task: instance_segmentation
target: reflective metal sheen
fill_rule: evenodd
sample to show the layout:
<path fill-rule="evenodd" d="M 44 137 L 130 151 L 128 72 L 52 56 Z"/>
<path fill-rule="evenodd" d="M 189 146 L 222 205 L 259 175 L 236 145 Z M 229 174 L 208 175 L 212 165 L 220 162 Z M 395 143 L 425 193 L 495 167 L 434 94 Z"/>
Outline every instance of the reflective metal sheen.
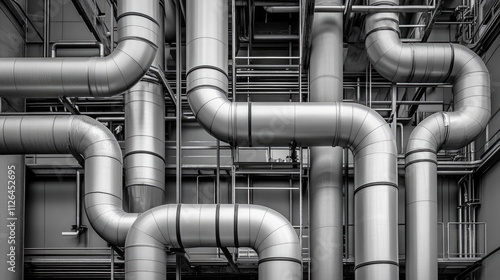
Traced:
<path fill-rule="evenodd" d="M 159 10 L 159 0 L 145 0 L 141 1 L 129 0 L 118 0 L 118 44 L 115 50 L 108 57 L 88 58 L 0 58 L 0 97 L 13 97 L 20 96 L 27 97 L 90 96 L 101 97 L 119 94 L 127 90 L 140 80 L 148 70 L 156 55 L 159 26 L 155 19 Z"/>
<path fill-rule="evenodd" d="M 125 148 L 124 155 L 125 185 L 128 195 L 129 212 L 140 213 L 163 204 L 165 200 L 165 100 L 163 87 L 155 75 L 148 73 L 124 95 L 125 105 Z M 160 25 L 156 44 L 161 47 L 165 40 L 164 27 L 165 9 L 159 9 L 155 19 Z M 156 68 L 164 69 L 164 48 L 159 48 L 152 64 Z M 167 3 L 172 3 L 168 0 Z"/>
<path fill-rule="evenodd" d="M 122 206 L 122 155 L 119 145 L 112 133 L 101 123 L 89 117 L 80 116 L 1 116 L 0 123 L 0 154 L 80 154 L 85 160 L 85 184 L 84 197 L 85 207 L 88 219 L 95 231 L 106 241 L 114 245 L 123 246 L 128 231 L 139 214 L 124 213 Z"/>
<path fill-rule="evenodd" d="M 469 143 L 483 131 L 491 115 L 490 92 L 490 75 L 482 59 L 466 47 L 458 44 L 440 43 L 402 44 L 399 37 L 399 15 L 392 13 L 378 13 L 367 16 L 365 28 L 366 36 L 365 44 L 368 56 L 377 71 L 386 78 L 395 82 L 422 83 L 429 82 L 453 82 L 454 111 L 436 113 L 422 121 L 413 131 L 408 140 L 406 155 L 406 207 L 406 230 L 407 234 L 406 259 L 406 279 L 437 279 L 438 274 L 437 263 L 437 179 L 436 152 L 443 148 L 448 149 L 462 148 Z M 398 5 L 400 0 L 369 0 L 370 5 L 389 4 Z"/>
<path fill-rule="evenodd" d="M 399 270 L 398 266 L 397 173 L 397 153 L 394 135 L 385 120 L 376 112 L 358 104 L 345 104 L 336 102 L 306 103 L 275 102 L 271 103 L 251 102 L 230 102 L 226 96 L 228 86 L 227 65 L 228 48 L 227 43 L 227 1 L 219 0 L 209 1 L 193 0 L 187 2 L 187 79 L 188 101 L 199 123 L 211 134 L 222 141 L 239 146 L 282 146 L 294 141 L 301 146 L 334 146 L 349 147 L 353 151 L 355 166 L 355 212 L 356 274 L 361 279 L 397 279 Z M 377 275 L 377 278 L 368 275 Z"/>
<path fill-rule="evenodd" d="M 165 247 L 172 248 L 215 247 L 250 247 L 256 251 L 259 256 L 258 277 L 262 280 L 279 280 L 302 279 L 301 249 L 297 233 L 288 220 L 276 211 L 262 206 L 254 205 L 212 205 L 190 204 L 174 204 L 156 207 L 142 214 L 133 225 L 126 239 L 125 252 L 125 272 L 127 280 L 136 279 L 161 280 L 166 279 L 166 258 Z"/>
<path fill-rule="evenodd" d="M 311 279 L 315 280 L 330 279 L 343 279 L 343 221 L 342 148 L 322 147 L 310 147 L 311 160 L 310 175 L 310 237 Z M 343 17 L 341 13 L 333 14 L 315 12 L 313 21 L 311 53 L 309 74 L 310 78 L 310 102 L 325 102 L 342 101 L 343 62 Z M 317 0 L 316 7 L 327 5 L 341 5 L 343 1 L 335 0 Z"/>

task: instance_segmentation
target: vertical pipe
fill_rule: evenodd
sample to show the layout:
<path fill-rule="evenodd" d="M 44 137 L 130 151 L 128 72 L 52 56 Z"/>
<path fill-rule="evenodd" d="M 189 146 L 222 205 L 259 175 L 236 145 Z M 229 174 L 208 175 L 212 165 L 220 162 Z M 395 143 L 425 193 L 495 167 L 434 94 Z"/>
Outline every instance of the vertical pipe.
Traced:
<path fill-rule="evenodd" d="M 396 105 L 398 93 L 398 89 L 395 83 L 393 83 L 392 86 L 392 105 L 391 103 L 392 111 L 392 120 L 391 127 L 393 131 L 395 139 L 396 137 L 397 139 L 397 105 Z"/>
<path fill-rule="evenodd" d="M 124 155 L 125 187 L 128 193 L 129 203 L 129 212 L 140 213 L 163 204 L 165 199 L 165 127 L 164 123 L 165 109 L 164 91 L 161 83 L 155 76 L 148 73 L 145 77 L 125 93 L 125 151 Z M 164 70 L 164 47 L 159 47 L 152 65 Z M 165 40 L 163 20 L 159 20 L 160 26 L 156 42 L 157 46 L 163 46 Z M 163 19 L 165 11 L 161 8 L 156 16 L 157 19 Z"/>
<path fill-rule="evenodd" d="M 348 149 L 344 149 L 344 193 L 345 203 L 344 207 L 345 211 L 344 210 L 345 216 L 344 220 L 345 236 L 345 258 L 349 260 L 349 253 L 350 247 L 349 249 L 350 235 L 349 222 L 350 218 L 349 211 L 349 151 Z"/>
<path fill-rule="evenodd" d="M 115 23 L 114 4 L 114 0 L 111 0 L 110 3 L 110 51 L 113 52 L 114 50 L 114 33 Z"/>
<path fill-rule="evenodd" d="M 50 0 L 44 0 L 44 26 L 43 31 L 44 35 L 43 48 L 43 57 L 50 57 Z"/>
<path fill-rule="evenodd" d="M 182 39 L 181 37 L 182 33 L 180 5 L 179 0 L 178 1 L 176 7 L 176 93 L 177 97 L 176 120 L 176 202 L 181 204 L 181 195 L 182 173 L 182 157 L 181 144 L 182 139 L 181 135 L 182 117 L 182 50 Z"/>
<path fill-rule="evenodd" d="M 459 258 L 462 258 L 463 256 L 463 246 L 462 227 L 462 220 L 463 222 L 462 213 L 462 188 L 459 182 L 458 188 L 459 190 L 458 195 L 458 229 L 457 227 L 458 233 L 458 241 L 459 251 L 458 249 L 459 254 Z"/>
<path fill-rule="evenodd" d="M 25 170 L 25 161 L 24 156 L 14 155 L 2 155 L 0 158 L 0 189 L 2 192 L 0 195 L 0 220 L 1 224 L 0 229 L 0 269 L 2 276 L 1 278 L 5 280 L 23 280 L 24 256 L 24 214 Z"/>
<path fill-rule="evenodd" d="M 310 233 L 311 243 L 311 279 L 315 280 L 328 279 L 342 279 L 343 271 L 343 230 L 342 155 L 342 148 L 322 147 L 311 147 L 311 167 L 310 172 L 311 188 L 311 218 L 310 223 L 311 229 Z M 313 20 L 310 71 L 310 102 L 327 102 L 342 101 L 343 85 L 342 86 L 343 68 L 342 60 L 343 56 L 343 17 L 341 13 L 336 14 L 316 13 Z M 336 0 L 316 1 L 316 5 L 342 5 L 342 1 Z"/>
<path fill-rule="evenodd" d="M 81 226 L 81 182 L 80 171 L 77 171 L 76 174 L 76 229 L 79 230 L 80 230 Z"/>
<path fill-rule="evenodd" d="M 221 163 L 220 158 L 220 140 L 216 140 L 217 149 L 216 156 L 216 178 L 215 197 L 215 204 L 217 204 L 221 203 L 220 198 L 220 167 Z"/>
<path fill-rule="evenodd" d="M 231 21 L 231 30 L 232 46 L 231 44 L 232 52 L 232 99 L 234 103 L 236 100 L 236 58 L 237 52 L 236 45 L 237 47 L 236 36 L 236 5 L 235 0 L 232 0 L 231 5 L 232 5 L 231 16 L 232 16 Z"/>
<path fill-rule="evenodd" d="M 110 257 L 110 276 L 111 280 L 114 280 L 115 279 L 114 274 L 114 251 L 113 247 L 110 247 L 111 254 Z"/>
<path fill-rule="evenodd" d="M 182 176 L 182 137 L 181 135 L 182 131 L 182 60 L 182 29 L 181 5 L 180 0 L 176 0 L 176 7 L 176 93 L 177 97 L 176 120 L 176 203 L 182 203 L 182 198 L 181 194 Z M 181 280 L 182 276 L 181 261 L 181 256 L 176 253 L 176 280 Z"/>

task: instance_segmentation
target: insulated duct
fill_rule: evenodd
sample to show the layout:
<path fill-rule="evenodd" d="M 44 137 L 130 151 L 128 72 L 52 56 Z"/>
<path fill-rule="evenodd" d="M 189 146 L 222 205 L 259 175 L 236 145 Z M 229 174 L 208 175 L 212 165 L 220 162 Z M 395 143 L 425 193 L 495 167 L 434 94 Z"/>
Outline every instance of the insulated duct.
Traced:
<path fill-rule="evenodd" d="M 80 116 L 0 116 L 0 154 L 81 154 L 85 160 L 85 188 L 84 197 L 86 213 L 93 228 L 106 241 L 114 245 L 123 246 L 128 231 L 139 214 L 125 213 L 122 208 L 122 156 L 120 148 L 115 138 L 107 128 L 97 121 L 88 117 Z"/>
<path fill-rule="evenodd" d="M 220 247 L 252 247 L 259 255 L 258 279 L 278 280 L 302 279 L 301 249 L 297 234 L 287 219 L 273 210 L 257 205 L 224 205 L 178 204 L 160 206 L 143 213 L 132 226 L 127 238 L 125 248 L 125 271 L 127 280 L 135 279 L 164 280 L 166 276 L 166 257 L 165 248 Z"/>
<path fill-rule="evenodd" d="M 419 83 L 432 82 L 448 82 L 453 84 L 454 112 L 438 112 L 422 121 L 414 130 L 409 138 L 406 154 L 406 222 L 407 245 L 406 262 L 407 279 L 438 279 L 437 259 L 437 160 L 436 153 L 442 148 L 454 149 L 463 147 L 472 141 L 485 127 L 491 115 L 489 71 L 479 56 L 464 46 L 455 44 L 402 44 L 399 37 L 399 16 L 394 13 L 378 13 L 367 16 L 365 29 L 366 33 L 365 43 L 368 56 L 377 71 L 390 81 Z M 369 5 L 399 5 L 399 0 L 370 0 Z"/>
<path fill-rule="evenodd" d="M 311 279 L 315 280 L 328 279 L 343 279 L 343 227 L 342 152 L 342 148 L 322 147 L 310 147 L 310 154 L 310 237 Z M 311 53 L 309 74 L 310 78 L 310 102 L 327 102 L 342 101 L 343 83 L 343 16 L 339 13 L 332 14 L 315 12 L 313 21 Z M 342 5 L 342 1 L 336 0 L 317 0 L 316 6 Z"/>
<path fill-rule="evenodd" d="M 159 24 L 155 19 L 158 14 L 159 7 L 158 0 L 146 0 L 142 1 L 126 0 L 119 0 L 118 5 L 118 44 L 114 52 L 107 57 L 91 58 L 0 58 L 0 96 L 5 97 L 24 97 L 93 96 L 98 97 L 109 96 L 121 93 L 127 90 L 140 80 L 148 70 L 156 55 Z"/>
<path fill-rule="evenodd" d="M 165 112 L 165 102 L 163 86 L 154 74 L 148 73 L 124 95 L 125 105 L 125 149 L 124 153 L 125 187 L 128 193 L 129 211 L 135 213 L 141 213 L 152 208 L 163 204 L 165 199 L 165 126 L 164 122 Z M 165 9 L 159 9 L 155 19 L 160 25 L 156 45 L 162 46 L 165 40 L 164 27 Z M 161 46 L 157 52 L 152 65 L 164 70 L 164 50 Z M 166 4 L 172 1 L 167 0 Z"/>
<path fill-rule="evenodd" d="M 211 134 L 218 139 L 236 146 L 284 146 L 295 140 L 299 146 L 335 146 L 348 147 L 353 150 L 355 166 L 355 239 L 356 247 L 355 272 L 357 279 L 398 279 L 398 260 L 397 177 L 397 153 L 394 135 L 385 120 L 376 112 L 358 104 L 346 104 L 333 102 L 323 103 L 292 103 L 230 102 L 226 96 L 228 85 L 227 63 L 228 51 L 228 23 L 227 2 L 223 0 L 192 0 L 187 2 L 187 79 L 188 101 L 199 123 Z"/>

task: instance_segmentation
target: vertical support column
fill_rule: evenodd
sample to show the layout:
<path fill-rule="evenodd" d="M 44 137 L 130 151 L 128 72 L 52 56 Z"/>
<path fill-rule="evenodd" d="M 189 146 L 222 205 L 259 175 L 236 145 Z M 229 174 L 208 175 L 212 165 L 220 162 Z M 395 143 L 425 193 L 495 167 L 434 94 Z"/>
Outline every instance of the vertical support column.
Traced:
<path fill-rule="evenodd" d="M 311 154 L 310 188 L 311 196 L 311 218 L 310 222 L 311 230 L 310 234 L 311 244 L 311 279 L 315 280 L 328 279 L 342 279 L 343 271 L 343 227 L 342 156 L 342 148 L 320 147 L 311 147 Z M 343 17 L 341 13 L 332 14 L 324 13 L 315 13 L 313 23 L 310 68 L 310 102 L 325 102 L 342 101 L 343 97 Z M 315 5 L 342 5 L 342 1 L 334 0 L 318 0 Z"/>
<path fill-rule="evenodd" d="M 176 203 L 180 204 L 182 201 L 181 193 L 182 179 L 182 139 L 181 135 L 182 131 L 182 64 L 182 22 L 180 0 L 176 0 L 176 5 L 176 93 L 177 97 L 176 118 Z M 176 280 L 181 280 L 182 276 L 182 271 L 181 267 L 182 263 L 181 256 L 176 253 Z"/>
<path fill-rule="evenodd" d="M 2 276 L 1 278 L 5 280 L 23 280 L 24 258 L 24 226 L 25 172 L 25 159 L 24 155 L 9 155 L 7 156 L 0 156 L 0 218 L 1 223 L 0 230 L 0 269 Z"/>

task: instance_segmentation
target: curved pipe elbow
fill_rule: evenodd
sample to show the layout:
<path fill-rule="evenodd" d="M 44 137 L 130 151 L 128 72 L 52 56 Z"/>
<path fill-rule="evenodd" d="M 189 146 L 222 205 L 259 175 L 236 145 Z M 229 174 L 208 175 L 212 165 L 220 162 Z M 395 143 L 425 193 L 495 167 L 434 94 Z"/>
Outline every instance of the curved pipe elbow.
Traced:
<path fill-rule="evenodd" d="M 157 19 L 159 14 L 159 0 L 153 0 L 139 1 L 129 0 L 118 1 L 118 45 L 114 52 L 107 57 L 91 58 L 54 58 L 50 59 L 36 58 L 6 58 L 0 59 L 0 97 L 44 97 L 73 96 L 88 96 L 103 97 L 122 93 L 139 81 L 148 70 L 154 60 L 157 51 L 158 33 L 160 29 Z"/>
<path fill-rule="evenodd" d="M 218 87 L 208 85 L 206 86 L 201 86 L 191 89 L 188 93 L 188 101 L 193 112 L 198 122 L 209 134 L 222 141 L 229 143 L 233 143 L 231 130 L 232 118 L 232 103 L 228 100 L 224 91 Z"/>
<path fill-rule="evenodd" d="M 0 117 L 0 126 L 2 130 L 0 134 L 0 154 L 81 154 L 85 160 L 85 209 L 90 222 L 98 234 L 108 242 L 115 245 L 123 245 L 129 228 L 138 214 L 126 214 L 122 208 L 122 155 L 121 150 L 112 133 L 103 125 L 90 117 L 82 116 L 45 116 L 27 117 L 11 116 L 7 117 Z"/>
<path fill-rule="evenodd" d="M 384 77 L 394 82 L 453 82 L 454 112 L 437 113 L 420 123 L 411 135 L 407 147 L 407 153 L 420 149 L 436 151 L 442 148 L 460 148 L 468 144 L 483 131 L 491 115 L 490 92 L 490 79 L 488 70 L 481 58 L 464 46 L 455 44 L 422 43 L 418 44 L 403 44 L 399 38 L 398 16 L 394 13 L 376 13 L 368 16 L 366 22 L 366 46 L 367 54 L 375 69 Z M 371 0 L 369 5 L 376 5 L 387 0 Z M 396 0 L 389 0 L 396 5 L 400 3 Z"/>
<path fill-rule="evenodd" d="M 179 204 L 160 206 L 150 210 L 141 215 L 132 226 L 126 240 L 125 250 L 126 258 L 125 270 L 127 279 L 164 279 L 166 258 L 165 248 L 218 247 L 252 247 L 259 255 L 259 279 L 292 279 L 292 276 L 301 278 L 302 273 L 300 244 L 296 233 L 289 221 L 280 214 L 263 206 L 251 205 L 199 205 Z"/>

